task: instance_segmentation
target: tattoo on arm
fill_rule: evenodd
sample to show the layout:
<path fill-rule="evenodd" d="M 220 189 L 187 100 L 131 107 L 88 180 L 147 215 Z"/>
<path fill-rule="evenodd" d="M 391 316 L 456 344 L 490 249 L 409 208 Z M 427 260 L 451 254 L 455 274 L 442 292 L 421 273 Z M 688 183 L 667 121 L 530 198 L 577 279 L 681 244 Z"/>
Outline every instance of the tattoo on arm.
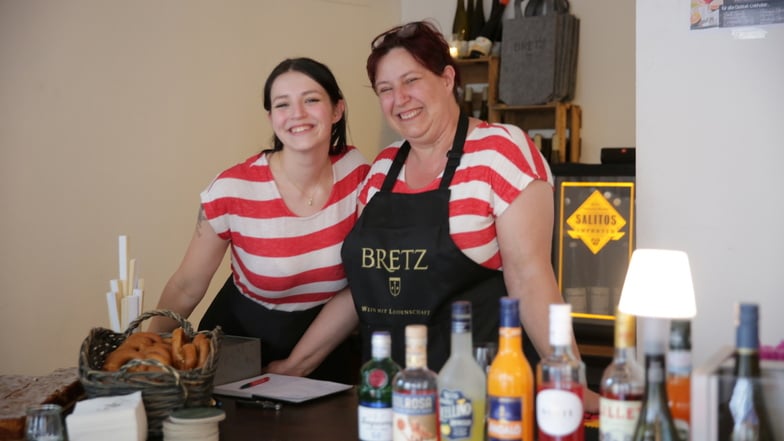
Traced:
<path fill-rule="evenodd" d="M 197 235 L 201 236 L 200 230 L 203 223 L 203 222 L 207 220 L 206 216 L 205 216 L 203 207 L 201 206 L 200 205 L 199 211 L 197 217 L 196 231 Z"/>

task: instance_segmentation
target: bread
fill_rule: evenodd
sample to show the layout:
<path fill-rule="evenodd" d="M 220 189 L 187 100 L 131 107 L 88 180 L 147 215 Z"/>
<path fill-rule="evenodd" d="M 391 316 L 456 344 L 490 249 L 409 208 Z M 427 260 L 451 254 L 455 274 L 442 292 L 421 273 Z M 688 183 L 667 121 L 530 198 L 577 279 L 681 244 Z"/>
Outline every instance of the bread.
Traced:
<path fill-rule="evenodd" d="M 58 404 L 69 410 L 76 401 L 84 397 L 84 389 L 79 381 L 77 367 L 59 369 L 47 375 L 38 376 L 18 375 L 0 375 L 0 441 L 15 441 L 24 439 L 24 424 L 26 407 L 37 404 Z"/>

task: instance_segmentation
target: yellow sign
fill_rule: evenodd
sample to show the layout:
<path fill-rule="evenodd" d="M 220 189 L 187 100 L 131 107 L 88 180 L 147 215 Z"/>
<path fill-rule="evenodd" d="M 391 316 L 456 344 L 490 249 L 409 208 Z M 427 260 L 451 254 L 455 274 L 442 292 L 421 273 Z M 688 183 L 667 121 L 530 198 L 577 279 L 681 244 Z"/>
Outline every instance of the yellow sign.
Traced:
<path fill-rule="evenodd" d="M 580 239 L 591 251 L 595 256 L 610 240 L 618 240 L 626 234 L 620 231 L 627 223 L 623 217 L 603 195 L 599 190 L 595 190 L 574 212 L 565 222 L 573 229 L 566 231 L 572 239 Z"/>

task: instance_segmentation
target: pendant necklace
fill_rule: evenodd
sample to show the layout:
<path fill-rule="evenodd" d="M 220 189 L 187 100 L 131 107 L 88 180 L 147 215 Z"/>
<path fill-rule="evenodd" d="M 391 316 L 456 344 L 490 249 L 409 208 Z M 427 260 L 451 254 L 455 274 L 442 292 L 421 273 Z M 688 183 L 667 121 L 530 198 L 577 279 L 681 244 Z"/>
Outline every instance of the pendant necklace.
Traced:
<path fill-rule="evenodd" d="M 312 206 L 313 204 L 315 194 L 319 187 L 320 182 L 323 175 L 323 167 L 319 177 L 317 183 L 312 190 L 309 196 L 307 196 L 305 191 L 298 185 L 294 181 L 290 179 L 288 175 L 283 168 L 279 159 L 280 168 L 281 172 L 287 181 L 297 189 L 299 193 L 307 198 L 307 202 L 308 206 Z"/>

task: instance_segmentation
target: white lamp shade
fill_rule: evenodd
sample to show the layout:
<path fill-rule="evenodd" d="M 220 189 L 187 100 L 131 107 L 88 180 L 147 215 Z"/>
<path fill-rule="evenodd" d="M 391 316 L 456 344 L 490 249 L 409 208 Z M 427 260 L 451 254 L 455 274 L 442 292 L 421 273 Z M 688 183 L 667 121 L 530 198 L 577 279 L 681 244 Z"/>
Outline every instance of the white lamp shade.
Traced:
<path fill-rule="evenodd" d="M 622 312 L 638 316 L 647 317 L 688 319 L 696 316 L 696 304 L 688 256 L 684 251 L 653 249 L 638 249 L 633 252 L 624 283 L 618 308 Z"/>

